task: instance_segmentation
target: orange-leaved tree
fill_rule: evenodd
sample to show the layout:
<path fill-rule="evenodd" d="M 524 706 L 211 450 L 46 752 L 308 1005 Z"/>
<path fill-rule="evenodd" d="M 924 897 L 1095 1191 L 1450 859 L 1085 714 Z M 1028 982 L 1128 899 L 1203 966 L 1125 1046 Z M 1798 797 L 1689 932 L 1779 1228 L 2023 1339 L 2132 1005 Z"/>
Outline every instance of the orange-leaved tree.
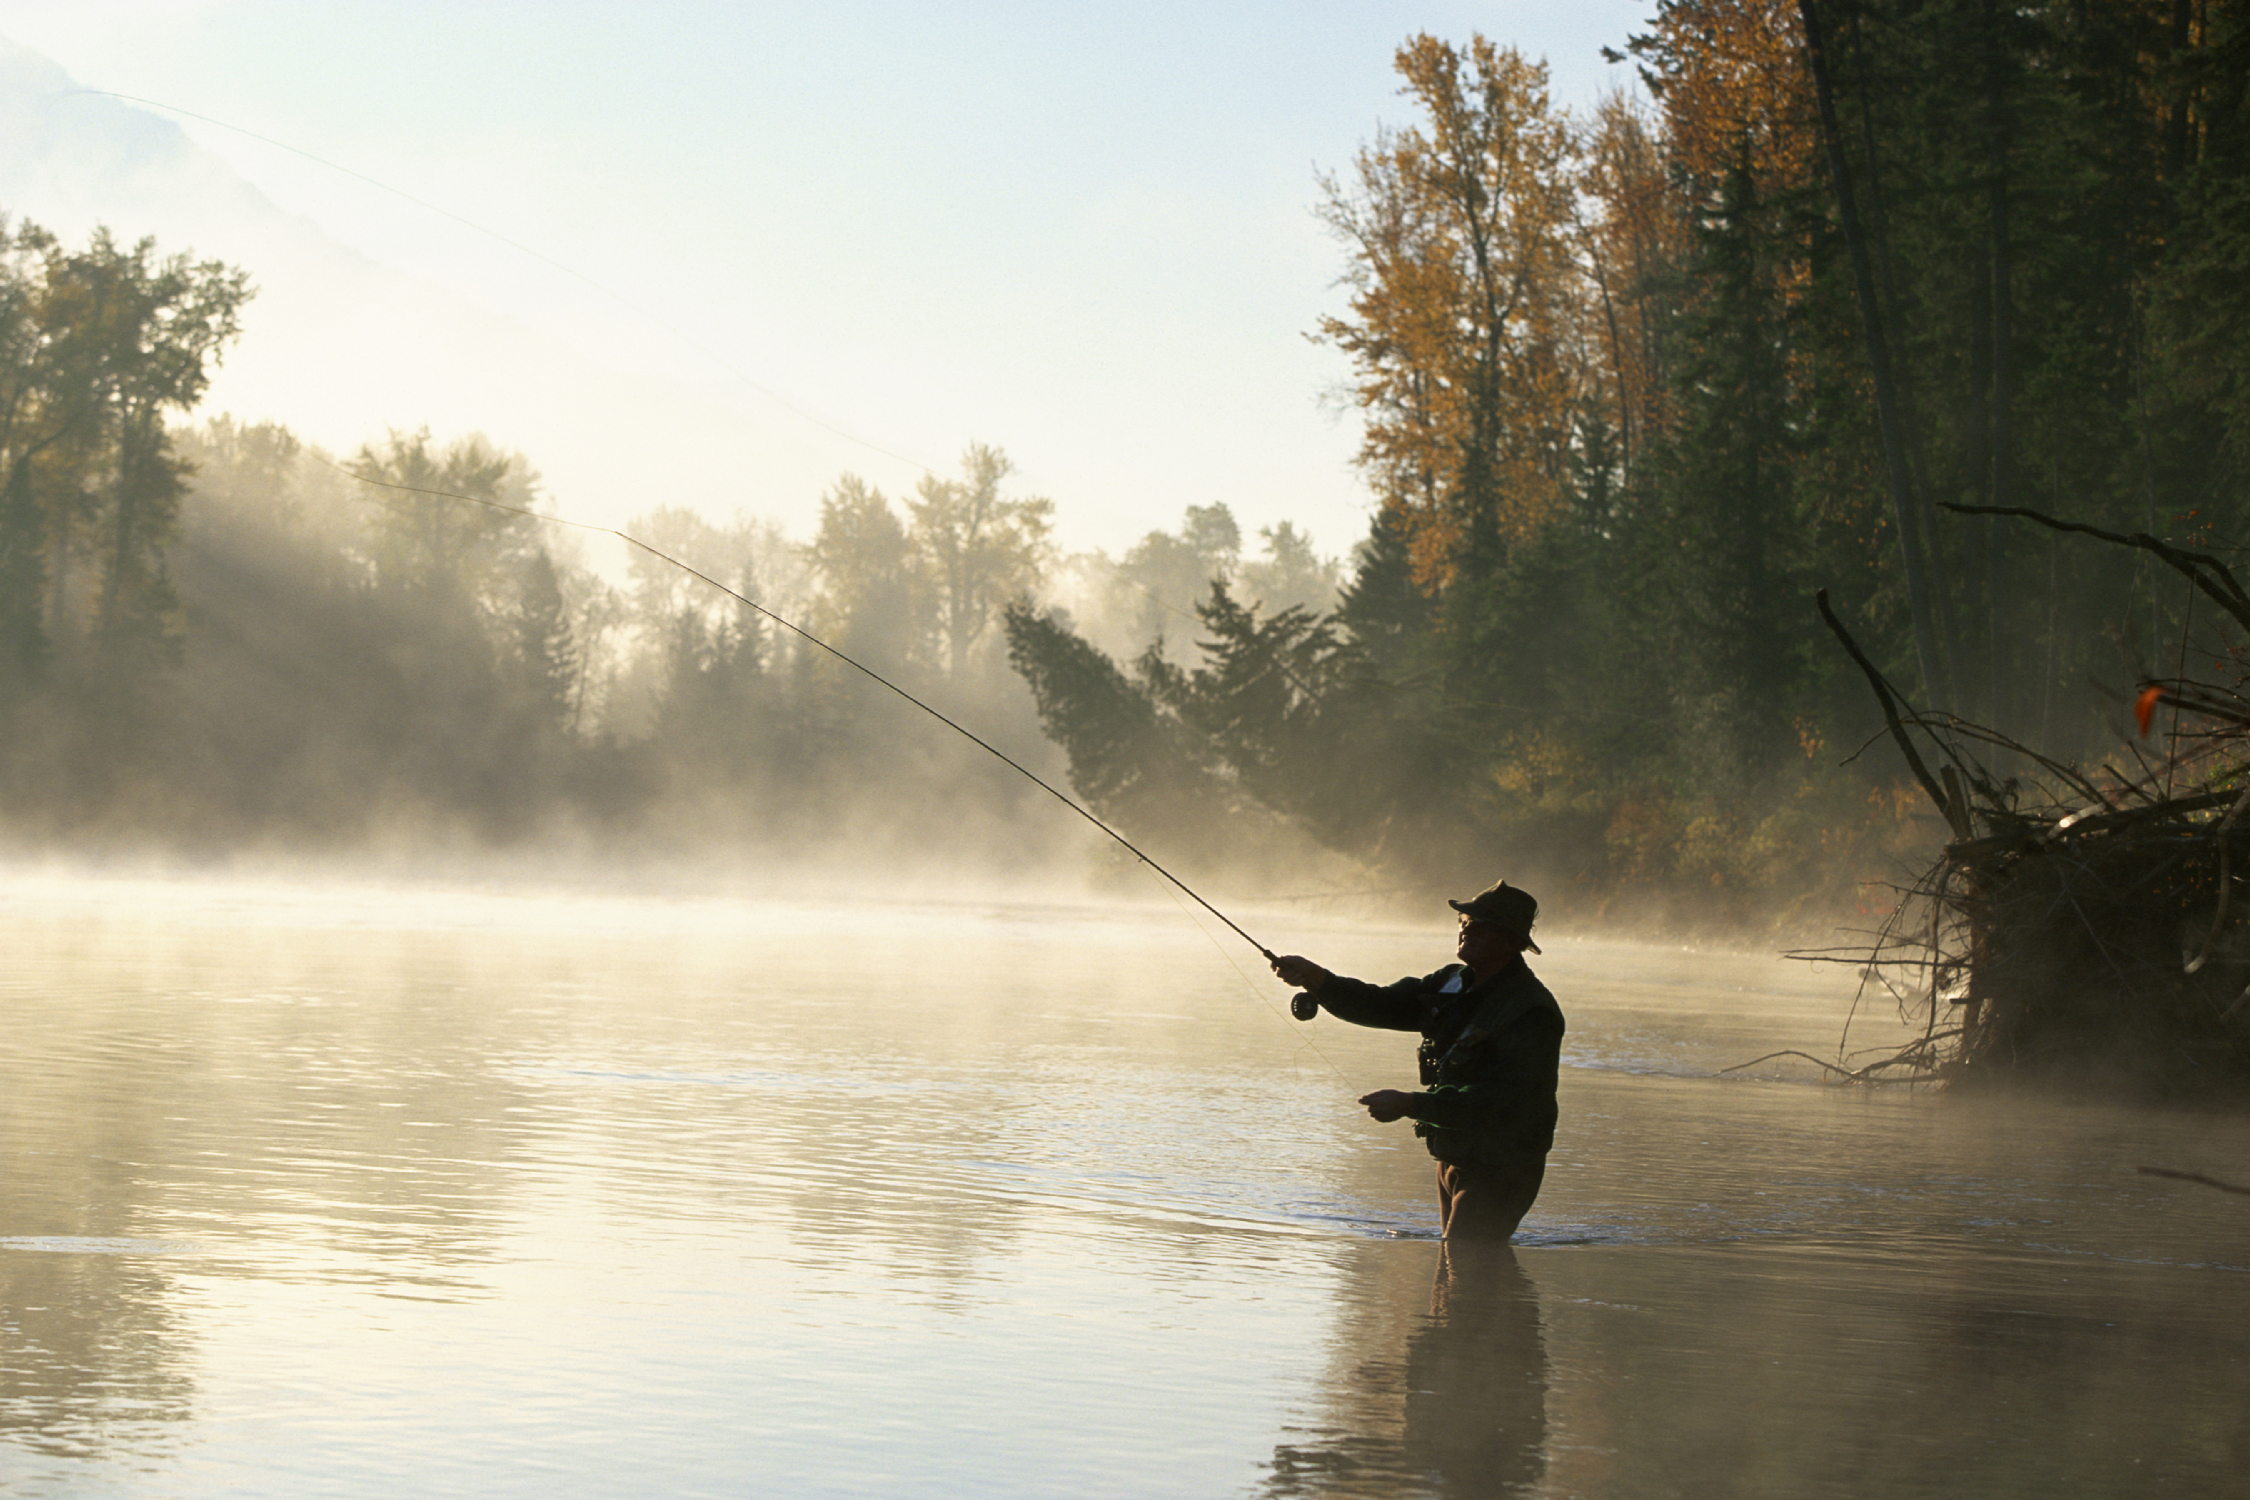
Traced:
<path fill-rule="evenodd" d="M 1435 590 L 1542 521 L 1558 502 L 1582 377 L 1580 268 L 1573 251 L 1575 156 L 1570 124 L 1549 101 L 1545 67 L 1479 36 L 1461 48 L 1422 34 L 1401 47 L 1395 65 L 1423 118 L 1415 127 L 1382 129 L 1360 153 L 1348 178 L 1324 177 L 1322 217 L 1349 248 L 1350 315 L 1323 317 L 1318 336 L 1350 355 L 1366 432 L 1358 460 L 1383 504 L 1403 518 L 1418 581 Z"/>

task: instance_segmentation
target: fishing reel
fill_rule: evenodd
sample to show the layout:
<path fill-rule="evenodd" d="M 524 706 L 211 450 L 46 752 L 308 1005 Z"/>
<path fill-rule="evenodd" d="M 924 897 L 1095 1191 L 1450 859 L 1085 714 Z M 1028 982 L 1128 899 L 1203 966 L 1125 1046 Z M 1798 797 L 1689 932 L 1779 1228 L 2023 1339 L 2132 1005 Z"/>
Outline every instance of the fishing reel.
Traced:
<path fill-rule="evenodd" d="M 1290 1013 L 1299 1022 L 1311 1022 L 1318 1013 L 1319 1005 L 1315 997 L 1309 992 L 1300 992 L 1293 995 L 1290 1002 Z"/>

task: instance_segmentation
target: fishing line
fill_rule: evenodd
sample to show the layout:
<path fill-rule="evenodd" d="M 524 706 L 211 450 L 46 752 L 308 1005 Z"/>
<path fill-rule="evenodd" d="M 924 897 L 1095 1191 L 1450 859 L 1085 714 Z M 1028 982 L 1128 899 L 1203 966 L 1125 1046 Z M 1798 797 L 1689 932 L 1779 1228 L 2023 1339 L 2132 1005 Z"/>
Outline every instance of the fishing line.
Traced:
<path fill-rule="evenodd" d="M 689 332 L 589 274 L 487 226 L 350 167 L 280 139 L 180 106 L 112 90 L 81 87 L 63 91 L 57 97 L 83 96 L 109 98 L 192 119 L 280 150 L 366 185 L 466 229 L 567 276 L 667 334 L 723 372 L 801 420 L 847 442 L 936 478 L 937 469 L 814 414 L 754 377 Z M 1201 620 L 1125 574 L 1119 566 L 1096 554 L 1091 559 L 1116 581 L 1140 592 L 1160 609 L 1196 628 Z M 1317 697 L 1283 668 L 1283 673 L 1309 697 Z"/>
<path fill-rule="evenodd" d="M 456 500 L 535 520 L 613 536 L 705 583 L 847 665 L 950 728 L 1015 771 L 1109 837 L 1257 949 L 1270 964 L 1277 956 L 1231 919 L 1092 812 L 1021 763 L 930 704 L 801 627 L 696 568 L 623 531 L 545 513 L 483 497 L 383 481 L 356 472 L 314 453 L 310 455 L 319 463 L 361 483 L 384 489 Z"/>
<path fill-rule="evenodd" d="M 1177 894 L 1168 890 L 1164 893 L 1178 906 L 1184 916 L 1212 945 L 1221 958 L 1236 971 L 1248 991 L 1287 1027 L 1288 1019 L 1234 958 L 1201 923 L 1190 909 L 1179 902 Z M 1298 1036 L 1301 1048 L 1311 1051 L 1327 1065 L 1349 1089 L 1360 1087 L 1315 1043 L 1309 1030 L 1292 1027 Z"/>
<path fill-rule="evenodd" d="M 805 422 L 868 451 L 898 461 L 933 477 L 937 471 L 919 461 L 894 451 L 813 414 L 755 378 L 681 328 L 582 271 L 474 221 L 341 164 L 264 134 L 171 104 L 114 91 L 81 87 L 61 92 L 60 98 L 78 95 L 113 98 L 185 117 L 255 140 L 341 174 L 450 221 L 554 269 L 597 292 L 681 342 L 721 370 Z"/>

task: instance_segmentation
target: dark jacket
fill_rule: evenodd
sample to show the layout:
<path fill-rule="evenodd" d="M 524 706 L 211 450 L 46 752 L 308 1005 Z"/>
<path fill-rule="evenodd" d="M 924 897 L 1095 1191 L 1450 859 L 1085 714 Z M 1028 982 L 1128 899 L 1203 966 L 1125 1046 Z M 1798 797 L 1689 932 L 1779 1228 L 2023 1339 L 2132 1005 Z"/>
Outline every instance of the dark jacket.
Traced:
<path fill-rule="evenodd" d="M 1434 1157 L 1447 1162 L 1472 1162 L 1551 1148 L 1557 1116 L 1556 1096 L 1564 1018 L 1552 994 L 1520 960 L 1458 993 L 1444 993 L 1445 983 L 1466 970 L 1457 963 L 1428 975 L 1379 986 L 1335 975 L 1316 992 L 1320 1006 L 1352 1024 L 1421 1033 L 1420 1076 L 1424 1091 L 1411 1096 L 1407 1111 Z"/>

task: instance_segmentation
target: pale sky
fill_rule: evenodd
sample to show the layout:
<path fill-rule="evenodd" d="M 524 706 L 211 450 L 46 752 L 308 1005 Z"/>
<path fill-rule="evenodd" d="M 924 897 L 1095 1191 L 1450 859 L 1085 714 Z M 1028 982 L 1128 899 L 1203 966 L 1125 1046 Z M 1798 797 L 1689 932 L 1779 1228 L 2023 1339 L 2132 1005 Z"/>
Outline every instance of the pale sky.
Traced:
<path fill-rule="evenodd" d="M 64 164 L 1 206 L 79 236 L 78 219 L 244 263 L 264 290 L 205 410 L 280 419 L 333 450 L 426 422 L 442 437 L 477 428 L 530 455 L 562 513 L 613 526 L 659 503 L 773 518 L 806 536 L 822 489 L 850 471 L 896 495 L 979 440 L 1008 450 L 1024 490 L 1055 499 L 1061 542 L 1118 551 L 1193 505 L 1225 500 L 1249 531 L 1289 518 L 1337 555 L 1364 535 L 1369 501 L 1350 465 L 1357 423 L 1335 406 L 1347 365 L 1303 336 L 1341 302 L 1342 251 L 1313 219 L 1317 170 L 1343 168 L 1379 122 L 1411 122 L 1390 64 L 1398 43 L 1419 29 L 1460 41 L 1476 30 L 1550 62 L 1557 101 L 1580 107 L 1630 77 L 1598 54 L 1642 26 L 1650 0 L 1182 5 L 526 3 L 0 0 L 0 36 L 44 55 L 84 88 L 137 96 L 238 126 L 364 175 L 562 264 L 605 290 L 359 179 L 194 118 L 167 116 L 285 212 L 453 310 L 436 322 L 227 229 L 175 199 L 119 193 Z M 60 97 L 38 102 L 58 160 L 107 100 Z"/>

